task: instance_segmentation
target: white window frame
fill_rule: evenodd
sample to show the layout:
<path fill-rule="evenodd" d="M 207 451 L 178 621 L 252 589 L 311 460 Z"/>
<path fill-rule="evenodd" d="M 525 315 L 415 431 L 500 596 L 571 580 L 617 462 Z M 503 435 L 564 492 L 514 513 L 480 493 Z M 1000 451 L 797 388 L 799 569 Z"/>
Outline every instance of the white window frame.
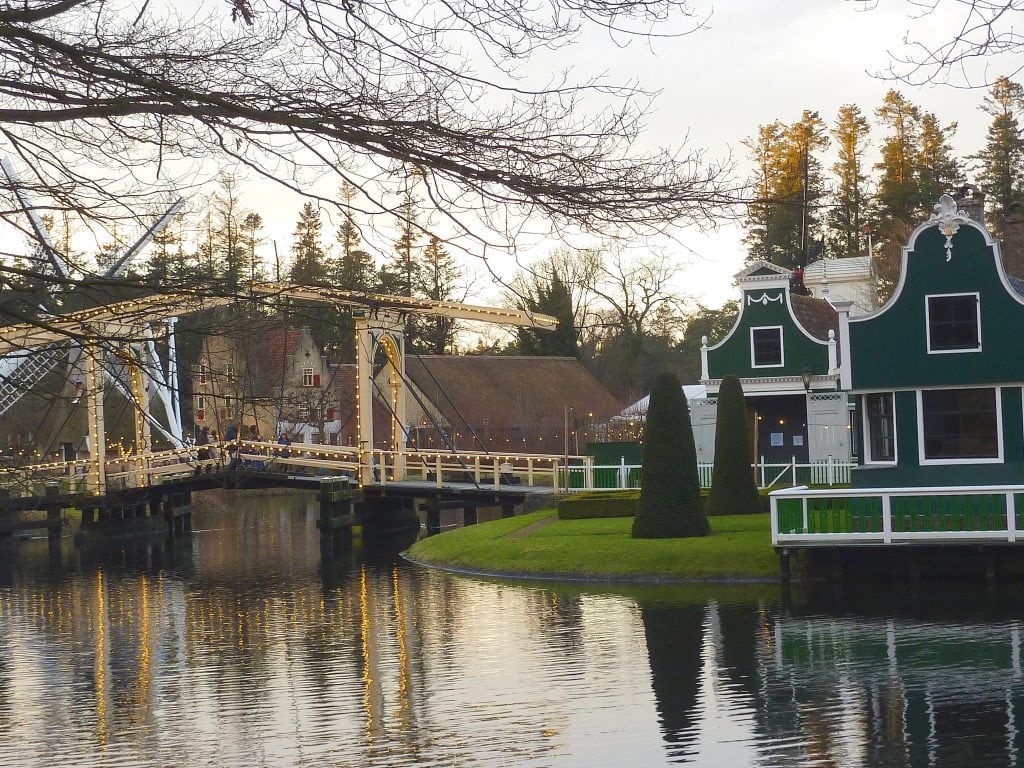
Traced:
<path fill-rule="evenodd" d="M 927 391 L 944 390 L 964 390 L 973 389 L 994 391 L 996 416 L 997 457 L 979 458 L 952 458 L 930 459 L 925 458 L 925 450 L 923 424 L 923 389 L 916 390 L 917 422 L 919 462 L 921 466 L 940 465 L 987 464 L 999 464 L 1004 462 L 1003 425 L 1001 397 L 1002 388 L 997 386 L 978 386 L 974 387 L 926 387 Z"/>
<path fill-rule="evenodd" d="M 927 354 L 950 354 L 973 353 L 982 351 L 982 334 L 980 308 L 980 292 L 964 292 L 960 293 L 930 294 L 925 296 L 925 330 Z M 975 300 L 977 336 L 978 341 L 977 347 L 957 349 L 932 349 L 929 299 L 941 298 L 964 297 L 962 296 L 973 296 Z"/>
<path fill-rule="evenodd" d="M 225 368 L 224 373 L 226 381 L 233 382 L 235 374 L 234 366 L 233 362 L 225 362 Z"/>
<path fill-rule="evenodd" d="M 777 325 L 775 326 L 758 326 L 749 328 L 750 352 L 750 360 L 751 368 L 757 369 L 778 368 L 785 366 L 785 352 L 783 326 Z M 780 363 L 764 364 L 756 364 L 755 357 L 754 331 L 774 330 L 778 331 L 779 337 Z"/>
<path fill-rule="evenodd" d="M 895 391 L 880 390 L 862 393 L 863 411 L 860 415 L 863 451 L 865 465 L 878 466 L 896 466 L 898 462 L 899 452 L 897 422 L 895 403 Z M 893 459 L 874 460 L 871 452 L 870 418 L 868 412 L 867 398 L 874 395 L 888 395 L 892 406 L 892 425 Z"/>
<path fill-rule="evenodd" d="M 299 418 L 303 420 L 308 423 L 310 419 L 312 411 L 311 406 L 307 403 L 300 403 L 298 411 L 299 413 Z"/>
<path fill-rule="evenodd" d="M 302 387 L 314 387 L 314 367 L 302 367 Z"/>

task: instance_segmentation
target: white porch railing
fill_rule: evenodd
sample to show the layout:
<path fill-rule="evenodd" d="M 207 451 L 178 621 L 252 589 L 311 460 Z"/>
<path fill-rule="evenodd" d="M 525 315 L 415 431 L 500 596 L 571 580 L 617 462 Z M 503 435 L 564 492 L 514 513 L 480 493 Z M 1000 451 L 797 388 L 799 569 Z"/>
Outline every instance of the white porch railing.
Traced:
<path fill-rule="evenodd" d="M 941 544 L 995 542 L 1016 542 L 1024 539 L 1024 485 L 1002 486 L 886 488 L 851 489 L 809 489 L 802 486 L 771 492 L 771 527 L 773 546 L 827 546 L 860 544 L 877 545 L 920 543 Z"/>

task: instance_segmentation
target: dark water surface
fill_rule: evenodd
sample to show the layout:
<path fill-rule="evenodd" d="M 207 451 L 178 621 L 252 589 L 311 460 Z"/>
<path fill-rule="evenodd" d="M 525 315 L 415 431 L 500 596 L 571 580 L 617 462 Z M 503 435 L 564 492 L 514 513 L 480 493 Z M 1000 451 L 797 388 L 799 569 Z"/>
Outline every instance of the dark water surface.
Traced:
<path fill-rule="evenodd" d="M 1024 764 L 1024 682 L 1021 667 L 1021 613 L 1013 603 L 976 600 L 971 590 L 943 590 L 934 601 L 903 601 L 897 593 L 821 599 L 796 594 L 784 604 L 777 587 L 604 588 L 581 585 L 522 585 L 445 575 L 401 563 L 393 548 L 361 546 L 321 566 L 314 502 L 301 496 L 242 500 L 230 511 L 210 511 L 197 518 L 194 536 L 173 546 L 161 540 L 78 549 L 66 538 L 58 556 L 41 540 L 0 547 L 0 766 L 663 766 L 1014 766 Z"/>

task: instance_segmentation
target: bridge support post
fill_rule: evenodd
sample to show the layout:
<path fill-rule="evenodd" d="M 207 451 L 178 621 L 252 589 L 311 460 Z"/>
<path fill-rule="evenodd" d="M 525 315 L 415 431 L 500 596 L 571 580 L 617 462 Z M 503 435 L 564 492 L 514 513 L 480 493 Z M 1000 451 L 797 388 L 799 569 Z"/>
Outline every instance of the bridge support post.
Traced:
<path fill-rule="evenodd" d="M 55 484 L 45 486 L 45 504 L 47 524 L 48 539 L 50 543 L 58 542 L 62 534 L 62 506 L 59 499 L 60 491 L 59 486 Z"/>
<path fill-rule="evenodd" d="M 468 504 L 464 506 L 463 522 L 464 526 L 476 525 L 478 521 L 478 515 L 477 506 Z"/>
<path fill-rule="evenodd" d="M 441 530 L 441 505 L 439 501 L 433 500 L 429 500 L 424 504 L 424 509 L 426 520 L 426 531 L 428 536 L 437 535 Z"/>
<path fill-rule="evenodd" d="M 355 504 L 355 490 L 350 487 L 348 478 L 328 478 L 319 483 L 319 515 L 316 524 L 321 534 L 321 548 L 331 549 L 334 545 L 346 546 L 352 542 L 352 526 L 356 523 Z"/>

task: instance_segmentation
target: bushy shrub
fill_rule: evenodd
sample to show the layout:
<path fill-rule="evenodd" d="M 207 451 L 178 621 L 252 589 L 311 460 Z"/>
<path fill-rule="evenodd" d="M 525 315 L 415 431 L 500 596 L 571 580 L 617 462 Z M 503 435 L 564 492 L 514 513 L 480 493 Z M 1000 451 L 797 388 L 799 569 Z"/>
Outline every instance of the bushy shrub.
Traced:
<path fill-rule="evenodd" d="M 703 510 L 695 450 L 688 408 L 678 377 L 669 372 L 663 372 L 656 377 L 650 396 L 644 435 L 640 499 L 632 530 L 633 538 L 667 538 L 705 536 L 711 529 Z"/>
<path fill-rule="evenodd" d="M 711 488 L 706 506 L 707 515 L 740 514 L 756 513 L 762 510 L 760 498 L 751 467 L 752 456 L 751 427 L 740 381 L 736 376 L 730 375 L 723 378 L 719 389 L 716 426 L 714 463 Z"/>

